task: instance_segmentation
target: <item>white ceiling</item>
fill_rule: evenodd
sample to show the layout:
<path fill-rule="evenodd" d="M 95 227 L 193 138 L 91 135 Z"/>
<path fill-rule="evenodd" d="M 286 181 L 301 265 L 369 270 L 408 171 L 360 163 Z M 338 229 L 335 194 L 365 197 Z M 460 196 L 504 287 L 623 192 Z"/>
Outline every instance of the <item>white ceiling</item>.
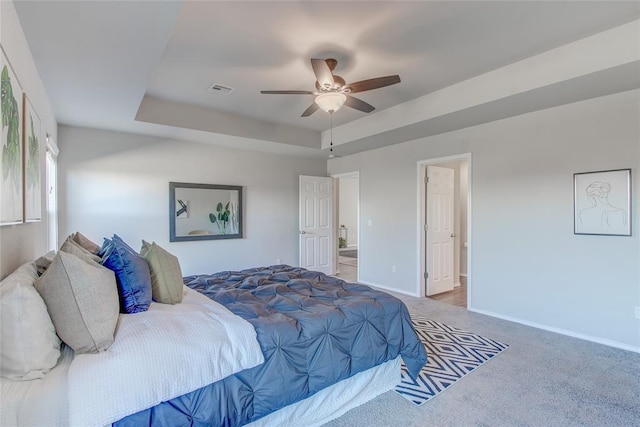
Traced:
<path fill-rule="evenodd" d="M 297 1 L 282 2 L 158 1 L 17 1 L 16 8 L 39 71 L 53 105 L 58 123 L 171 136 L 250 148 L 286 151 L 301 155 L 318 155 L 320 147 L 320 132 L 330 127 L 329 115 L 320 111 L 307 118 L 299 117 L 314 97 L 290 95 L 260 95 L 260 89 L 312 90 L 315 79 L 308 59 L 313 57 L 338 59 L 336 73 L 349 82 L 398 73 L 402 83 L 356 95 L 377 108 L 372 114 L 482 74 L 640 18 L 640 2 L 592 1 L 447 1 L 325 2 Z M 361 118 L 366 114 L 346 107 L 334 114 L 333 123 L 337 127 Z M 213 82 L 234 88 L 230 95 L 206 92 Z"/>

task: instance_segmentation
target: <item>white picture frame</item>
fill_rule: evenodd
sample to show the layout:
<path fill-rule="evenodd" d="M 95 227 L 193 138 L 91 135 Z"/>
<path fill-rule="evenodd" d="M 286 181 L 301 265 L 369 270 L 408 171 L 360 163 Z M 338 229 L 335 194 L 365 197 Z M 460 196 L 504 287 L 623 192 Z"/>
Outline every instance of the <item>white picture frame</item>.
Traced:
<path fill-rule="evenodd" d="M 2 202 L 0 206 L 0 226 L 19 224 L 23 223 L 24 219 L 23 154 L 23 92 L 17 77 L 12 68 L 3 48 L 0 47 L 0 69 L 3 97 L 0 109 L 3 118 L 1 128 L 0 151 L 0 198 Z"/>
<path fill-rule="evenodd" d="M 23 151 L 24 163 L 23 167 L 24 175 L 24 222 L 37 222 L 42 220 L 42 189 L 41 152 L 42 142 L 41 121 L 25 92 L 24 96 L 23 133 Z"/>
<path fill-rule="evenodd" d="M 631 169 L 619 169 L 579 173 L 574 173 L 574 234 L 591 235 L 622 236 L 631 236 Z"/>

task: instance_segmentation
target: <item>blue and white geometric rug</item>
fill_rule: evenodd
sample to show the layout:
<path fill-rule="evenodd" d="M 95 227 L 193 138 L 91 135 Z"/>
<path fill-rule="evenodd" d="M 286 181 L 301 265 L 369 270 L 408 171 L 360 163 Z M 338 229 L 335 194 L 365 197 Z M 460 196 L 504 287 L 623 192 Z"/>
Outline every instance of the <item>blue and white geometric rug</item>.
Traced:
<path fill-rule="evenodd" d="M 436 321 L 412 316 L 412 322 L 421 341 L 425 344 L 428 360 L 427 365 L 421 370 L 417 381 L 412 380 L 407 372 L 406 366 L 402 363 L 402 376 L 401 383 L 395 387 L 395 391 L 418 406 L 426 402 L 487 361 L 506 349 L 508 345 L 455 328 Z"/>

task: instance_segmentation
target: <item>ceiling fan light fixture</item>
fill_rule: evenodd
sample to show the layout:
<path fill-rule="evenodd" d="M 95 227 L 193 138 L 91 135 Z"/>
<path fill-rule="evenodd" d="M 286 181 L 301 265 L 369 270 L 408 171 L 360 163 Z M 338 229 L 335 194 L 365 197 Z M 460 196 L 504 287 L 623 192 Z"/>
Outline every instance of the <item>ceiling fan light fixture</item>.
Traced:
<path fill-rule="evenodd" d="M 340 92 L 327 92 L 319 95 L 315 98 L 315 102 L 322 110 L 326 112 L 331 113 L 338 111 L 344 104 L 347 98 L 346 95 Z"/>

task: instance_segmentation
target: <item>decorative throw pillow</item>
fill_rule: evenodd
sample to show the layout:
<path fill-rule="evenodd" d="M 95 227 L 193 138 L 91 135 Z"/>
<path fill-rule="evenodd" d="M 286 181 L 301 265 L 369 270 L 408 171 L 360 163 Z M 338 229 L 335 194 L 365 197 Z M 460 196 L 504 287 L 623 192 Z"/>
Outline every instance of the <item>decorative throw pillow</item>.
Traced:
<path fill-rule="evenodd" d="M 58 336 L 77 353 L 94 353 L 105 350 L 112 344 L 119 313 L 118 296 L 113 272 L 93 262 L 86 262 L 74 255 L 60 251 L 42 277 L 35 281 L 35 287 L 45 301 Z"/>
<path fill-rule="evenodd" d="M 107 251 L 111 249 L 112 245 L 111 240 L 107 238 L 103 238 L 103 243 L 99 250 L 98 254 L 96 254 L 102 258 L 106 255 Z"/>
<path fill-rule="evenodd" d="M 60 353 L 60 342 L 44 302 L 33 286 L 34 282 L 38 276 L 35 263 L 28 263 L 23 265 L 11 274 L 0 283 L 0 376 L 13 380 L 29 380 L 43 378 L 57 363 Z"/>
<path fill-rule="evenodd" d="M 114 234 L 112 238 L 115 241 L 120 244 L 124 248 L 135 254 L 139 254 L 121 238 L 116 234 Z"/>
<path fill-rule="evenodd" d="M 115 234 L 112 239 L 102 247 L 105 249 L 101 263 L 115 273 L 118 286 L 118 291 L 120 298 L 120 310 L 124 313 L 133 313 L 142 312 L 147 310 L 152 300 L 152 291 L 150 271 L 147 261 L 138 254 Z"/>
<path fill-rule="evenodd" d="M 154 242 L 151 244 L 143 240 L 142 248 L 140 253 L 148 263 L 150 268 L 153 300 L 166 304 L 176 304 L 182 302 L 183 286 L 183 281 L 182 274 L 178 258 L 159 246 Z"/>
<path fill-rule="evenodd" d="M 34 261 L 37 269 L 37 273 L 40 277 L 49 266 L 53 260 L 56 254 L 56 252 L 55 251 L 51 251 L 46 254 L 40 257 Z"/>
<path fill-rule="evenodd" d="M 100 252 L 100 247 L 95 243 L 79 232 L 71 234 L 71 238 L 82 247 L 87 250 L 91 253 L 96 255 Z"/>
<path fill-rule="evenodd" d="M 93 254 L 73 240 L 71 236 L 65 240 L 60 249 L 60 251 L 66 252 L 74 255 L 86 262 L 94 262 L 99 263 L 101 259 L 98 255 Z"/>

